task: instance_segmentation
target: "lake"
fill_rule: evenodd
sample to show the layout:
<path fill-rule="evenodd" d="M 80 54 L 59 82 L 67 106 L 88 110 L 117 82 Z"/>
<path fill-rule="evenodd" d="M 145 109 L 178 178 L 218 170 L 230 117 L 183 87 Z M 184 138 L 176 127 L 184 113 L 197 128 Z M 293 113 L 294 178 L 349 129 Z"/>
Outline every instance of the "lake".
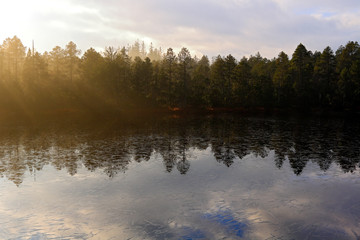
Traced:
<path fill-rule="evenodd" d="M 28 121 L 3 121 L 0 128 L 0 239 L 360 239 L 360 120 L 348 118 L 308 118 L 225 115 L 196 117 L 188 116 L 141 117 L 132 120 L 106 119 L 75 119 Z"/>

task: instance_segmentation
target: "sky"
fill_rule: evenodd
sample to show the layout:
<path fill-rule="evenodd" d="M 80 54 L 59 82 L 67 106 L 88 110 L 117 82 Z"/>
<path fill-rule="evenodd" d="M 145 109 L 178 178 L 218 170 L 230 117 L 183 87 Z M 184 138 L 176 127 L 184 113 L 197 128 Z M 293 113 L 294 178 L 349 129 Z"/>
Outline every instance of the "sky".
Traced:
<path fill-rule="evenodd" d="M 14 0 L 8 1 L 0 0 L 0 43 L 8 37 L 18 36 L 26 47 L 30 47 L 34 39 L 36 50 L 40 52 L 49 51 L 56 46 L 64 47 L 70 41 L 74 41 L 83 52 L 92 47 L 99 51 L 108 46 L 118 47 L 127 46 L 138 40 L 165 49 L 171 47 L 177 52 L 183 47 L 187 47 L 193 55 L 199 56 L 204 55 L 211 57 L 219 55 L 225 56 L 231 54 L 237 58 L 254 55 L 258 52 L 263 56 L 269 58 L 276 57 L 281 50 L 291 56 L 298 44 L 302 43 L 310 50 L 322 51 L 326 46 L 330 46 L 334 51 L 341 45 L 345 45 L 348 41 L 358 41 L 360 37 L 360 0 L 354 0 L 234 0 L 98 0 Z"/>

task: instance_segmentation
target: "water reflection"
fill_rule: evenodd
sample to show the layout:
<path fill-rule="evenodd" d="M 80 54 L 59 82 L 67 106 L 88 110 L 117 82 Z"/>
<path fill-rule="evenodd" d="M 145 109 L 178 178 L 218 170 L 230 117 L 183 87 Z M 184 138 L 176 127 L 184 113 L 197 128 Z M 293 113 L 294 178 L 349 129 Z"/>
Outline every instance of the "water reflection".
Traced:
<path fill-rule="evenodd" d="M 58 170 L 65 169 L 71 175 L 75 175 L 80 167 L 85 166 L 89 171 L 102 170 L 111 178 L 126 171 L 131 162 L 147 162 L 152 156 L 161 159 L 165 171 L 170 172 L 177 171 L 182 174 L 186 174 L 191 168 L 191 161 L 197 156 L 191 156 L 192 150 L 205 150 L 210 148 L 216 161 L 230 168 L 235 161 L 240 161 L 250 154 L 264 158 L 274 151 L 275 166 L 280 169 L 285 161 L 289 162 L 294 174 L 301 175 L 309 161 L 316 163 L 324 171 L 328 170 L 332 163 L 338 164 L 344 172 L 354 172 L 359 165 L 360 157 L 360 134 L 359 124 L 356 120 L 292 119 L 257 118 L 244 118 L 237 116 L 226 117 L 180 118 L 171 118 L 153 119 L 142 122 L 131 121 L 127 122 L 114 121 L 77 122 L 68 123 L 48 122 L 29 125 L 23 124 L 4 124 L 0 129 L 0 177 L 9 179 L 17 185 L 21 184 L 27 170 L 31 173 L 42 170 L 45 166 L 50 165 Z"/>
<path fill-rule="evenodd" d="M 219 211 L 215 213 L 208 213 L 204 214 L 204 218 L 210 221 L 213 221 L 223 226 L 230 234 L 232 233 L 238 237 L 242 238 L 246 230 L 247 226 L 246 224 L 239 221 L 235 218 L 230 210 L 225 210 L 227 211 Z"/>
<path fill-rule="evenodd" d="M 357 239 L 360 235 L 360 193 L 358 173 L 359 161 L 359 122 L 350 119 L 346 120 L 259 118 L 232 116 L 219 117 L 185 118 L 158 118 L 123 121 L 115 120 L 78 121 L 70 120 L 65 122 L 51 121 L 32 123 L 3 123 L 0 127 L 0 230 L 0 239 Z"/>

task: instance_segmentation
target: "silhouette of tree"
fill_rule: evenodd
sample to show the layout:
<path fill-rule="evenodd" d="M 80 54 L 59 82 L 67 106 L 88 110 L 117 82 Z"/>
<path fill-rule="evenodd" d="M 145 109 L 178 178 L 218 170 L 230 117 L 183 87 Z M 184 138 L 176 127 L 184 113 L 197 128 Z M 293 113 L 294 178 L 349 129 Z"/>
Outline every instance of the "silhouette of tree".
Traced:
<path fill-rule="evenodd" d="M 313 68 L 311 56 L 311 52 L 308 51 L 303 44 L 299 44 L 296 49 L 292 56 L 290 63 L 290 69 L 292 73 L 293 85 L 297 100 L 297 104 L 300 106 L 307 106 L 310 102 L 310 83 L 312 75 Z"/>
<path fill-rule="evenodd" d="M 288 55 L 283 52 L 280 52 L 277 59 L 275 61 L 275 72 L 273 76 L 274 92 L 275 97 L 276 101 L 276 105 L 282 107 L 288 107 L 291 102 L 292 90 L 292 86 L 293 84 L 291 80 L 290 70 L 290 64 L 289 60 Z"/>
<path fill-rule="evenodd" d="M 82 77 L 86 82 L 88 84 L 96 88 L 101 87 L 103 71 L 105 62 L 103 57 L 95 49 L 91 48 L 84 53 L 84 54 L 81 59 L 81 69 Z"/>
<path fill-rule="evenodd" d="M 235 78 L 236 80 L 233 86 L 233 89 L 234 101 L 237 106 L 248 106 L 253 104 L 250 99 L 251 97 L 251 91 L 250 84 L 252 76 L 251 75 L 251 67 L 248 62 L 248 59 L 244 57 L 241 60 L 238 64 L 234 70 Z"/>
<path fill-rule="evenodd" d="M 260 53 L 258 53 L 254 56 L 251 56 L 248 61 L 251 67 L 251 79 L 250 83 L 251 87 L 251 96 L 253 105 L 258 106 L 262 106 L 267 107 L 272 106 L 273 98 L 273 91 L 274 93 L 273 86 L 272 77 L 274 73 L 273 63 L 265 58 L 261 57 Z"/>
<path fill-rule="evenodd" d="M 27 100 L 29 104 L 31 103 L 33 108 L 36 108 L 36 103 L 44 101 L 49 97 L 45 93 L 50 87 L 48 79 L 49 79 L 48 66 L 43 57 L 37 52 L 32 52 L 29 50 L 26 57 L 24 61 L 22 77 L 24 90 Z"/>
<path fill-rule="evenodd" d="M 166 94 L 167 96 L 167 102 L 168 106 L 173 106 L 174 104 L 174 91 L 173 93 L 174 87 L 174 81 L 175 71 L 177 63 L 177 59 L 175 53 L 174 53 L 172 48 L 168 48 L 166 55 L 164 57 L 165 81 L 167 86 L 167 90 Z"/>
<path fill-rule="evenodd" d="M 165 54 L 151 44 L 148 53 L 144 42 L 137 41 L 129 47 L 106 47 L 103 53 L 90 48 L 82 55 L 74 42 L 70 41 L 64 48 L 56 46 L 49 52 L 40 53 L 31 48 L 27 53 L 20 39 L 15 36 L 4 40 L 0 47 L 0 106 L 5 110 L 22 113 L 26 112 L 57 111 L 67 109 L 78 111 L 101 112 L 105 110 L 115 113 L 125 109 L 166 108 L 174 109 L 187 107 L 200 108 L 226 108 L 230 110 L 246 109 L 264 109 L 297 107 L 303 110 L 334 110 L 339 111 L 348 110 L 357 111 L 360 105 L 360 48 L 358 43 L 352 41 L 341 47 L 334 54 L 330 47 L 326 47 L 322 53 L 308 51 L 302 43 L 297 46 L 290 61 L 287 54 L 280 52 L 278 57 L 270 60 L 262 57 L 259 53 L 237 60 L 230 54 L 224 57 L 219 55 L 210 62 L 206 55 L 199 59 L 191 56 L 188 48 L 183 48 L 176 54 L 172 48 L 168 48 Z"/>
<path fill-rule="evenodd" d="M 220 107 L 224 106 L 224 101 L 226 96 L 224 96 L 225 92 L 224 91 L 225 82 L 226 80 L 224 75 L 225 63 L 224 59 L 219 55 L 218 55 L 213 62 L 210 68 L 210 88 L 211 90 L 210 95 L 210 99 L 211 105 L 216 107 Z"/>
<path fill-rule="evenodd" d="M 55 80 L 63 80 L 64 76 L 65 60 L 65 50 L 60 47 L 61 46 L 55 46 L 50 53 L 50 59 L 49 66 L 51 74 L 51 76 L 53 76 Z"/>
<path fill-rule="evenodd" d="M 189 87 L 188 87 L 190 75 L 189 74 L 189 67 L 191 60 L 191 56 L 189 50 L 186 48 L 182 48 L 178 55 L 179 65 L 180 71 L 180 75 L 181 83 L 182 87 L 180 91 L 182 94 L 183 98 L 181 102 L 182 102 L 181 106 L 186 106 L 187 104 L 187 102 Z"/>
<path fill-rule="evenodd" d="M 318 98 L 317 101 L 320 106 L 329 106 L 333 104 L 336 93 L 336 78 L 337 80 L 336 71 L 336 63 L 335 56 L 333 52 L 330 47 L 326 47 L 318 59 L 315 64 L 314 71 L 313 83 L 312 85 Z"/>
<path fill-rule="evenodd" d="M 79 58 L 78 57 L 81 52 L 78 48 L 77 50 L 77 45 L 71 41 L 66 45 L 65 52 L 64 52 L 65 54 L 66 64 L 69 72 L 68 73 L 71 84 L 73 83 L 74 72 L 78 66 L 79 60 Z"/>
<path fill-rule="evenodd" d="M 2 67 L 5 71 L 5 74 L 6 78 L 15 80 L 16 81 L 20 80 L 19 77 L 19 73 L 21 73 L 22 69 L 23 62 L 25 57 L 25 53 L 26 47 L 24 47 L 20 39 L 16 36 L 12 37 L 14 38 L 9 38 L 5 39 L 2 45 L 2 50 L 3 58 L 6 60 L 2 62 L 4 66 Z"/>
<path fill-rule="evenodd" d="M 336 54 L 337 62 L 337 71 L 339 74 L 338 88 L 342 101 L 344 107 L 352 107 L 352 105 L 358 106 L 359 102 L 360 90 L 360 82 L 359 78 L 360 74 L 360 47 L 358 43 L 350 41 L 352 42 L 348 42 L 346 46 L 342 48 L 339 48 Z"/>
<path fill-rule="evenodd" d="M 193 73 L 191 89 L 192 96 L 191 97 L 191 101 L 192 105 L 208 106 L 210 100 L 209 98 L 210 70 L 210 65 L 209 60 L 207 56 L 203 56 L 196 64 Z"/>

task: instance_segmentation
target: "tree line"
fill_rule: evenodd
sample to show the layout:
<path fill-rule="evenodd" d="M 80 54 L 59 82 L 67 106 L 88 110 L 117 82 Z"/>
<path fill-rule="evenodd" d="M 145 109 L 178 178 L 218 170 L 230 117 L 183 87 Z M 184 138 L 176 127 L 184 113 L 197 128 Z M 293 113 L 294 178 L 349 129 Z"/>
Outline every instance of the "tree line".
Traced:
<path fill-rule="evenodd" d="M 329 109 L 331 110 L 360 109 L 360 47 L 358 42 L 349 41 L 345 46 L 340 46 L 335 52 L 328 46 L 321 52 L 307 50 L 303 44 L 299 44 L 290 58 L 286 53 L 280 52 L 276 58 L 268 59 L 258 54 L 238 60 L 230 54 L 226 56 L 217 56 L 209 60 L 208 56 L 192 57 L 188 48 L 182 48 L 178 54 L 170 47 L 165 52 L 150 45 L 148 50 L 144 44 L 137 41 L 131 46 L 120 48 L 106 47 L 103 53 L 91 48 L 81 54 L 75 43 L 70 42 L 63 48 L 57 45 L 49 52 L 40 53 L 23 45 L 20 39 L 15 36 L 5 39 L 0 47 L 0 109 L 11 111 L 42 111 L 52 109 L 97 110 L 117 110 L 122 109 L 158 107 L 183 108 L 273 108 Z"/>

